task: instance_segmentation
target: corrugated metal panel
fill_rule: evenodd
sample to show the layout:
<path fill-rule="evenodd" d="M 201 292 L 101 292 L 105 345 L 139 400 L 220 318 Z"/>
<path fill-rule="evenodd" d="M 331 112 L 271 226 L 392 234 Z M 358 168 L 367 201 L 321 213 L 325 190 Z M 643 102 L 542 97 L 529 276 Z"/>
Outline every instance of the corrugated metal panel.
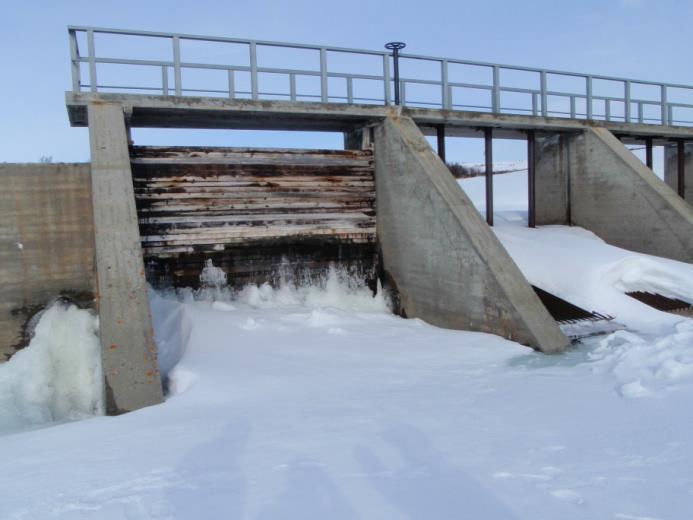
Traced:
<path fill-rule="evenodd" d="M 371 150 L 345 151 L 302 150 L 256 150 L 252 149 L 132 147 L 132 162 L 135 190 L 145 256 L 161 256 L 204 251 L 220 251 L 231 245 L 243 243 L 262 243 L 281 238 L 335 240 L 350 243 L 375 242 L 375 195 L 373 158 Z"/>

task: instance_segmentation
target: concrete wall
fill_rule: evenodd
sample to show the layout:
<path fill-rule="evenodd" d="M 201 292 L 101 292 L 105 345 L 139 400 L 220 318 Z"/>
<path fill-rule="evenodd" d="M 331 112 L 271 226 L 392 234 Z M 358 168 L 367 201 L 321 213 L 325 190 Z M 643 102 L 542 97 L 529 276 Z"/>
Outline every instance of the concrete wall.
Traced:
<path fill-rule="evenodd" d="M 99 292 L 100 329 L 106 396 L 106 406 L 108 414 L 118 414 L 161 402 L 163 395 L 154 341 L 140 241 L 123 107 L 117 104 L 93 103 L 88 106 L 91 153 L 91 174 L 94 214 L 97 273 Z"/>
<path fill-rule="evenodd" d="M 535 192 L 536 210 L 536 225 L 569 224 L 569 200 L 568 163 L 569 137 L 561 134 L 538 134 L 536 138 L 535 157 L 535 172 L 536 188 Z"/>
<path fill-rule="evenodd" d="M 0 164 L 0 270 L 0 362 L 4 362 L 18 349 L 27 345 L 29 339 L 24 327 L 30 318 L 58 296 L 68 297 L 83 307 L 93 307 L 96 283 L 94 261 L 94 235 L 89 164 Z"/>
<path fill-rule="evenodd" d="M 668 186 L 678 193 L 678 154 L 676 144 L 665 147 L 664 178 Z M 685 165 L 684 168 L 685 173 L 684 177 L 685 199 L 688 203 L 693 205 L 693 143 L 685 143 L 684 148 Z"/>
<path fill-rule="evenodd" d="M 377 228 L 386 280 L 397 288 L 403 313 L 442 327 L 494 333 L 547 352 L 557 351 L 566 347 L 568 342 L 500 243 L 410 118 L 387 118 L 375 131 L 376 192 L 378 213 Z"/>

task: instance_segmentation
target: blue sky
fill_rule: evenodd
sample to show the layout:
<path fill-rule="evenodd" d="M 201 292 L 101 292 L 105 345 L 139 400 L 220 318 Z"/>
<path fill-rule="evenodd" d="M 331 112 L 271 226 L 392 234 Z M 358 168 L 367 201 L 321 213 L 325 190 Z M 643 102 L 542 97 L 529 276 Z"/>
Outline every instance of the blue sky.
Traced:
<path fill-rule="evenodd" d="M 64 92 L 70 88 L 69 52 L 66 28 L 69 24 L 216 35 L 378 49 L 388 40 L 404 40 L 412 53 L 551 68 L 680 83 L 693 84 L 693 67 L 690 62 L 690 33 L 693 16 L 693 1 L 667 0 L 500 1 L 401 1 L 353 0 L 346 2 L 302 0 L 280 1 L 130 1 L 19 1 L 5 0 L 0 4 L 2 68 L 0 111 L 4 123 L 0 135 L 0 162 L 31 162 L 46 154 L 57 161 L 88 161 L 88 137 L 85 129 L 69 128 L 64 103 Z M 307 140 L 317 146 L 332 146 L 339 142 L 337 136 L 263 136 L 235 132 L 223 137 L 215 135 L 209 144 L 250 145 L 306 145 Z M 447 145 L 454 159 L 478 161 L 481 148 L 469 143 L 457 145 Z M 136 133 L 135 139 L 155 142 L 173 139 L 156 131 Z M 500 159 L 513 159 L 522 147 L 510 146 L 499 149 Z"/>

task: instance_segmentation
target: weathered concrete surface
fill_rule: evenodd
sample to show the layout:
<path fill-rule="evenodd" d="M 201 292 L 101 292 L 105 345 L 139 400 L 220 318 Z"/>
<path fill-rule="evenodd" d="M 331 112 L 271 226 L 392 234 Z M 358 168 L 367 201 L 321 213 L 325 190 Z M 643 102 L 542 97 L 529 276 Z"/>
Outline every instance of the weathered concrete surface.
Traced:
<path fill-rule="evenodd" d="M 400 114 L 410 117 L 429 135 L 435 135 L 437 127 L 445 124 L 447 136 L 481 136 L 484 127 L 494 127 L 494 137 L 524 139 L 524 131 L 531 129 L 553 132 L 579 132 L 591 127 L 603 127 L 624 136 L 639 137 L 654 137 L 656 145 L 670 138 L 693 138 L 693 127 L 682 127 L 632 123 L 627 124 L 611 121 L 589 121 L 556 117 L 546 117 L 422 108 L 401 107 L 366 104 L 322 103 L 235 99 L 217 97 L 163 96 L 112 93 L 66 92 L 66 105 L 72 126 L 87 126 L 88 122 L 86 106 L 92 101 L 119 102 L 131 115 L 129 120 L 132 127 L 220 128 L 243 129 L 310 130 L 345 132 L 379 122 L 386 117 Z"/>
<path fill-rule="evenodd" d="M 571 145 L 571 216 L 573 224 L 587 228 L 611 244 L 635 251 L 674 259 L 686 262 L 693 262 L 693 208 L 682 199 L 668 186 L 658 178 L 608 130 L 601 128 L 593 128 L 573 138 Z"/>
<path fill-rule="evenodd" d="M 59 296 L 66 297 L 85 308 L 93 308 L 96 283 L 94 264 L 94 238 L 92 212 L 90 172 L 88 164 L 0 164 L 0 363 L 5 361 L 20 348 L 25 347 L 30 338 L 25 328 L 29 319 Z"/>
<path fill-rule="evenodd" d="M 676 144 L 665 147 L 664 176 L 665 181 L 674 191 L 678 193 L 678 154 Z M 688 203 L 693 205 L 693 143 L 686 143 L 684 146 L 684 189 L 685 187 L 684 198 Z"/>
<path fill-rule="evenodd" d="M 557 224 L 564 225 L 569 223 L 569 209 L 568 157 L 567 153 L 569 145 L 568 141 L 569 136 L 558 134 L 536 135 L 535 157 L 536 161 L 535 175 L 536 183 L 535 195 L 536 207 L 536 225 L 550 225 Z"/>
<path fill-rule="evenodd" d="M 395 285 L 400 297 L 400 306 L 407 316 L 419 318 L 442 327 L 494 333 L 546 352 L 560 351 L 567 346 L 568 342 L 500 243 L 411 119 L 404 117 L 387 119 L 375 130 L 376 186 L 378 212 L 377 227 L 383 263 L 387 278 Z"/>
<path fill-rule="evenodd" d="M 92 192 L 93 196 L 97 271 L 99 292 L 98 296 L 103 364 L 108 414 L 117 414 L 160 403 L 163 397 L 152 328 L 141 249 L 123 108 L 117 104 L 91 103 L 88 108 L 90 128 Z"/>

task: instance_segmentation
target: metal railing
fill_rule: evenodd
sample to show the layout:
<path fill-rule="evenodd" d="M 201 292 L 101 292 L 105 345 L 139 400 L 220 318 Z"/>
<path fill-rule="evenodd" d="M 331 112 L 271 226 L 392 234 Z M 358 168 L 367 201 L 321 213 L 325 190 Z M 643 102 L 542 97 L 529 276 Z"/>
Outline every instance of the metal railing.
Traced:
<path fill-rule="evenodd" d="M 154 93 L 166 96 L 206 95 L 257 100 L 264 99 L 284 99 L 292 101 L 315 101 L 325 103 L 349 103 L 392 104 L 393 78 L 391 74 L 392 59 L 389 52 L 195 35 L 69 26 L 68 31 L 70 43 L 73 91 Z M 400 67 L 406 63 L 405 74 L 399 79 L 400 101 L 403 106 L 484 112 L 603 120 L 617 122 L 692 126 L 693 122 L 693 86 L 463 60 L 399 53 Z M 168 48 L 166 59 L 135 59 L 97 55 L 96 37 L 106 35 L 124 39 L 136 37 L 165 41 Z M 243 48 L 245 64 L 218 64 L 184 59 L 183 47 L 191 42 L 203 42 Z M 315 55 L 318 65 L 289 68 L 263 65 L 257 54 L 269 48 L 305 51 Z M 195 87 L 183 83 L 184 76 L 195 71 L 214 71 L 225 75 L 223 87 Z M 377 61 L 377 71 L 367 74 L 341 71 L 343 57 L 355 57 L 362 60 Z M 154 84 L 135 86 L 134 81 L 143 69 L 158 70 L 159 80 Z M 101 82 L 102 68 L 111 66 L 125 66 L 128 70 L 118 74 L 119 82 Z M 561 81 L 577 82 L 581 85 L 568 91 L 552 88 L 550 84 Z M 306 78 L 317 80 L 320 89 L 315 91 L 299 85 L 299 81 Z M 520 86 L 514 85 L 513 74 L 529 75 Z M 465 77 L 481 75 L 487 75 L 486 81 L 464 81 Z M 432 65 L 438 71 L 433 74 L 421 72 Z M 419 98 L 407 92 L 420 89 Z M 451 79 L 456 69 L 461 79 Z M 637 91 L 652 89 L 654 94 Z"/>

